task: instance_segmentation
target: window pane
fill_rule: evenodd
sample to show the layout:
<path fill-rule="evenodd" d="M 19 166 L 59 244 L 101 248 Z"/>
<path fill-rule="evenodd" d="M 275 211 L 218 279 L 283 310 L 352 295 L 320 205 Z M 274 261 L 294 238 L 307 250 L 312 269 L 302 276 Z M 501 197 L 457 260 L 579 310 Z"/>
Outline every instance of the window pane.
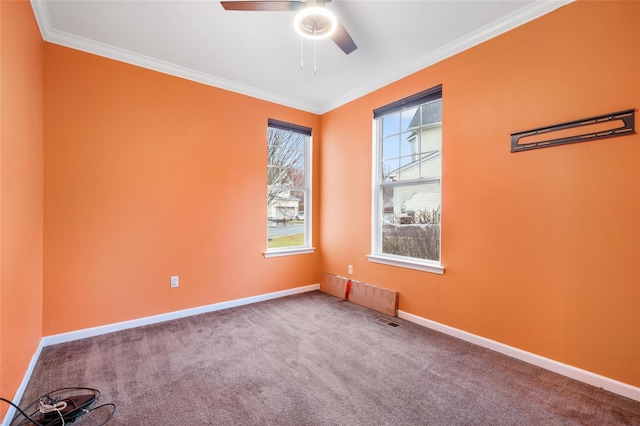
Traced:
<path fill-rule="evenodd" d="M 382 221 L 382 253 L 438 261 L 440 257 L 440 182 L 397 186 L 390 188 L 383 188 L 383 199 L 381 215 Z"/>
<path fill-rule="evenodd" d="M 400 129 L 399 114 L 392 114 L 382 118 L 382 137 L 386 136 L 399 133 Z"/>
<path fill-rule="evenodd" d="M 421 141 L 420 152 L 426 152 L 433 151 L 441 149 L 442 133 L 442 126 L 438 124 L 423 128 L 420 132 L 420 137 Z"/>
<path fill-rule="evenodd" d="M 439 99 L 425 104 L 421 108 L 422 115 L 421 119 L 422 123 L 422 127 L 436 123 L 442 123 L 442 99 Z"/>
<path fill-rule="evenodd" d="M 293 149 L 303 152 L 304 152 L 304 145 L 306 137 L 306 136 L 296 133 L 292 133 L 290 148 Z"/>
<path fill-rule="evenodd" d="M 414 156 L 406 156 L 400 158 L 400 172 L 397 180 L 403 180 L 414 179 L 419 177 L 419 168 L 416 161 L 414 163 Z"/>
<path fill-rule="evenodd" d="M 268 145 L 270 148 L 279 146 L 281 137 L 283 132 L 275 129 L 269 128 L 268 131 Z"/>
<path fill-rule="evenodd" d="M 382 174 L 383 172 L 382 181 L 395 181 L 399 179 L 399 160 L 400 159 L 396 158 L 391 160 L 386 160 L 382 162 Z"/>
<path fill-rule="evenodd" d="M 281 172 L 279 167 L 269 165 L 268 168 L 268 185 L 280 185 L 280 178 Z"/>
<path fill-rule="evenodd" d="M 400 156 L 400 140 L 398 134 L 393 136 L 383 138 L 382 143 L 382 159 L 396 158 Z"/>
<path fill-rule="evenodd" d="M 405 132 L 409 130 L 415 129 L 420 126 L 420 110 L 417 106 L 416 108 L 412 108 L 401 112 L 401 131 Z"/>
<path fill-rule="evenodd" d="M 401 155 L 406 156 L 418 152 L 419 148 L 419 144 L 418 135 L 414 132 L 405 132 L 400 135 L 401 145 Z"/>
<path fill-rule="evenodd" d="M 267 225 L 268 249 L 304 247 L 311 244 L 305 225 L 305 203 L 308 199 L 307 158 L 306 152 L 309 147 L 310 137 L 286 127 L 268 127 L 268 176 L 267 199 Z M 287 123 L 278 123 L 283 126 Z"/>
<path fill-rule="evenodd" d="M 305 200 L 304 191 L 294 191 L 286 192 L 282 191 L 270 190 L 267 198 L 272 201 L 268 205 L 268 248 L 298 247 L 306 245 L 304 236 L 305 230 L 304 219 L 304 204 Z"/>
<path fill-rule="evenodd" d="M 268 184 L 282 186 L 304 186 L 305 163 L 304 136 L 293 134 L 290 132 L 270 129 L 269 134 L 268 159 Z M 302 137 L 302 149 L 299 149 L 300 145 L 300 137 Z"/>
<path fill-rule="evenodd" d="M 427 178 L 437 177 L 441 176 L 442 168 L 442 161 L 441 151 L 434 151 L 421 155 L 420 162 L 420 167 L 419 176 L 416 177 Z"/>
<path fill-rule="evenodd" d="M 304 186 L 304 169 L 296 168 L 287 168 L 284 169 L 282 186 L 291 187 L 297 187 Z"/>

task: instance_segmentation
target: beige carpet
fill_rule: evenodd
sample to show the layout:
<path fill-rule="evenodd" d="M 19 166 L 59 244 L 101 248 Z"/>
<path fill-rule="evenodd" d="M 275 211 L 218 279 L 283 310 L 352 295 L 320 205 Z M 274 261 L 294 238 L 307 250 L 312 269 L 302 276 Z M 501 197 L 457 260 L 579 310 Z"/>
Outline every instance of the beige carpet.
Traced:
<path fill-rule="evenodd" d="M 381 314 L 318 292 L 313 292 L 177 320 L 44 348 L 23 398 L 23 405 L 52 389 L 67 386 L 88 386 L 102 390 L 101 402 L 114 402 L 118 410 L 109 425 L 502 425 L 640 425 L 640 403 L 610 393 L 396 318 L 397 328 L 375 321 Z M 97 416 L 88 415 L 75 423 L 80 426 L 99 424 Z"/>

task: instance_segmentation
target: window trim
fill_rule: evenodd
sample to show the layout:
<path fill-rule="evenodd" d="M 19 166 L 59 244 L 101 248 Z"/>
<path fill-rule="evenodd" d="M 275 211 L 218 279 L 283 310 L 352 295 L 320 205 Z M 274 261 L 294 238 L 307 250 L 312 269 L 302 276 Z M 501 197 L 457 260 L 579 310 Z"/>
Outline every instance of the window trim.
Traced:
<path fill-rule="evenodd" d="M 267 237 L 267 246 L 263 253 L 264 257 L 268 258 L 303 254 L 314 253 L 316 249 L 313 245 L 312 240 L 312 210 L 313 206 L 312 201 L 312 152 L 313 144 L 312 129 L 308 127 L 294 124 L 270 118 L 268 118 L 268 123 L 267 128 L 274 128 L 279 130 L 290 131 L 306 136 L 305 141 L 305 176 L 304 191 L 305 195 L 304 206 L 304 237 L 305 244 L 302 246 L 293 246 L 273 248 L 268 248 L 268 234 Z M 267 181 L 267 190 L 269 185 Z"/>
<path fill-rule="evenodd" d="M 315 247 L 296 248 L 279 248 L 273 249 L 269 251 L 265 251 L 263 254 L 265 258 L 279 257 L 284 256 L 315 253 Z"/>
<path fill-rule="evenodd" d="M 372 130 L 372 205 L 371 228 L 371 254 L 367 255 L 367 261 L 393 266 L 443 275 L 446 269 L 442 263 L 442 245 L 440 249 L 440 260 L 436 261 L 382 253 L 381 246 L 379 225 L 381 221 L 380 205 L 381 201 L 381 188 L 395 185 L 387 185 L 379 179 L 381 148 L 378 143 L 379 129 L 378 118 L 407 109 L 415 107 L 434 100 L 442 98 L 442 85 L 438 85 L 431 88 L 379 108 L 373 109 Z M 426 180 L 439 180 L 442 190 L 442 172 L 438 178 L 429 178 Z M 411 184 L 416 182 L 408 181 L 403 183 Z M 442 197 L 442 191 L 439 196 Z M 440 245 L 442 240 L 440 236 Z"/>
<path fill-rule="evenodd" d="M 444 274 L 445 268 L 440 262 L 425 260 L 421 261 L 418 259 L 387 254 L 371 254 L 366 256 L 370 262 L 378 263 L 392 266 L 439 274 Z"/>
<path fill-rule="evenodd" d="M 373 110 L 373 118 L 375 119 L 388 114 L 398 112 L 407 109 L 435 100 L 442 98 L 442 84 L 436 86 L 386 105 Z"/>
<path fill-rule="evenodd" d="M 308 127 L 290 123 L 274 119 L 268 118 L 268 127 L 274 128 L 279 130 L 290 131 L 311 137 L 312 135 L 312 129 Z"/>

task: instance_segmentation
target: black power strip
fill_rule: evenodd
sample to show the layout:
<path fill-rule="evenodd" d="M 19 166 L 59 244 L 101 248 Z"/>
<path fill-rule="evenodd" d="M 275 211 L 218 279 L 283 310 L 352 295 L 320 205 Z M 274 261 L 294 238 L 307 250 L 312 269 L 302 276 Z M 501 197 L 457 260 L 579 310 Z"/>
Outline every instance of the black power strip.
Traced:
<path fill-rule="evenodd" d="M 106 419 L 101 426 L 109 422 L 115 413 L 115 406 L 112 402 L 91 408 L 89 407 L 97 400 L 100 395 L 99 391 L 93 388 L 77 387 L 69 387 L 54 390 L 42 396 L 28 406 L 21 408 L 16 405 L 11 401 L 0 397 L 0 400 L 6 402 L 16 408 L 19 413 L 13 420 L 11 425 L 16 426 L 28 425 L 45 426 L 60 426 L 75 422 L 75 420 L 100 408 L 105 407 L 110 407 L 111 411 Z"/>

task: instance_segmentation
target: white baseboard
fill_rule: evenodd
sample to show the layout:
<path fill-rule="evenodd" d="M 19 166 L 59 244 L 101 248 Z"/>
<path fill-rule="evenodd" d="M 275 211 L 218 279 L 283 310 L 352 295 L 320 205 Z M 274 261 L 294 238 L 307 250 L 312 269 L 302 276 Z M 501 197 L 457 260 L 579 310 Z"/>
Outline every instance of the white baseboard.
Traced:
<path fill-rule="evenodd" d="M 532 353 L 489 339 L 412 314 L 399 310 L 398 317 L 428 328 L 495 351 L 511 357 L 579 381 L 598 387 L 619 395 L 635 400 L 640 402 L 640 388 L 603 376 Z"/>
<path fill-rule="evenodd" d="M 43 346 L 41 341 L 29 364 L 26 372 L 20 384 L 13 397 L 12 402 L 17 405 L 19 405 L 25 390 L 33 372 L 38 359 L 40 355 Z M 17 410 L 13 406 L 9 406 L 9 408 L 5 414 L 4 418 L 1 424 L 3 426 L 9 426 Z"/>
<path fill-rule="evenodd" d="M 565 376 L 606 390 L 640 402 L 640 388 L 528 352 L 421 317 L 399 310 L 398 317 L 417 324 L 452 336 L 537 366 Z M 21 399 L 32 374 L 43 347 L 76 340 L 122 330 L 225 309 L 302 293 L 319 290 L 319 283 L 305 286 L 224 302 L 188 309 L 102 326 L 49 336 L 43 337 L 33 356 L 23 379 L 13 398 L 14 403 L 18 404 Z M 8 426 L 16 411 L 14 407 L 10 407 L 5 415 L 1 425 Z"/>
<path fill-rule="evenodd" d="M 199 314 L 221 310 L 245 305 L 269 300 L 302 293 L 319 290 L 319 283 L 305 286 L 239 299 L 172 312 L 101 326 L 48 336 L 43 337 L 41 345 L 43 347 L 72 341 L 137 327 L 158 323 Z"/>

